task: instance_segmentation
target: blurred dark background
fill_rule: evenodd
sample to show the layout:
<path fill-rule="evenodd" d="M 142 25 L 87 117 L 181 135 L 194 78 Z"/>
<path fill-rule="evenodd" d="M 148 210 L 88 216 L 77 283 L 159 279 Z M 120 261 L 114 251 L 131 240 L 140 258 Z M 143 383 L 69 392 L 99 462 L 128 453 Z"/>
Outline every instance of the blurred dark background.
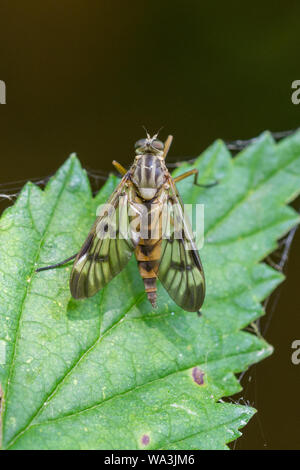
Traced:
<path fill-rule="evenodd" d="M 152 132 L 163 126 L 162 136 L 172 132 L 175 138 L 170 157 L 196 156 L 218 137 L 228 140 L 241 139 L 255 136 L 264 130 L 280 131 L 299 127 L 300 106 L 291 103 L 291 82 L 300 78 L 299 61 L 299 29 L 300 3 L 296 1 L 224 2 L 133 0 L 129 2 L 108 0 L 55 2 L 46 0 L 21 2 L 1 1 L 0 34 L 0 79 L 7 83 L 7 105 L 0 105 L 1 192 L 5 192 L 8 183 L 51 175 L 72 151 L 76 151 L 84 167 L 110 172 L 113 158 L 129 166 L 133 155 L 133 142 L 144 135 L 143 124 Z M 288 280 L 283 284 L 265 338 L 276 347 L 273 356 L 250 369 L 242 380 L 246 390 L 241 395 L 259 410 L 234 446 L 238 449 L 300 449 L 299 434 L 300 414 L 299 409 L 300 367 L 291 363 L 291 341 L 300 338 L 299 306 L 299 246 L 300 236 L 298 231 L 292 247 L 288 268 Z M 278 291 L 270 303 L 277 299 Z"/>

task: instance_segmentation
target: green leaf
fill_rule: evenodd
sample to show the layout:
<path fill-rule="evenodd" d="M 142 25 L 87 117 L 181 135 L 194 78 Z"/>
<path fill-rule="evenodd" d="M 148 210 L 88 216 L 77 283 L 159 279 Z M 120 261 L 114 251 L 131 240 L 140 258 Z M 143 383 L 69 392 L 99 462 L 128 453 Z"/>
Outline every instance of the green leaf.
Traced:
<path fill-rule="evenodd" d="M 118 180 L 112 175 L 94 200 L 87 177 L 76 156 L 72 155 L 49 182 L 44 191 L 30 182 L 24 187 L 15 204 L 4 212 L 0 221 L 0 378 L 2 393 L 2 448 L 7 449 L 221 449 L 240 435 L 239 429 L 244 426 L 255 412 L 252 408 L 223 402 L 222 398 L 236 393 L 242 389 L 235 375 L 271 354 L 273 348 L 262 339 L 241 330 L 264 313 L 260 303 L 283 280 L 283 276 L 260 261 L 277 247 L 276 240 L 298 223 L 298 215 L 287 205 L 299 192 L 300 160 L 300 132 L 276 145 L 267 133 L 233 160 L 221 141 L 216 142 L 195 161 L 203 184 L 219 179 L 220 184 L 208 190 L 194 186 L 189 178 L 177 184 L 185 203 L 203 203 L 205 207 L 205 245 L 200 251 L 207 279 L 207 294 L 202 317 L 183 311 L 174 304 L 160 285 L 158 292 L 158 309 L 154 312 L 146 298 L 134 259 L 110 284 L 93 298 L 77 301 L 71 298 L 68 284 L 70 266 L 35 274 L 36 267 L 59 261 L 77 252 L 86 236 L 95 217 L 96 207 L 107 199 Z M 180 173 L 191 166 L 185 165 L 175 172 Z"/>

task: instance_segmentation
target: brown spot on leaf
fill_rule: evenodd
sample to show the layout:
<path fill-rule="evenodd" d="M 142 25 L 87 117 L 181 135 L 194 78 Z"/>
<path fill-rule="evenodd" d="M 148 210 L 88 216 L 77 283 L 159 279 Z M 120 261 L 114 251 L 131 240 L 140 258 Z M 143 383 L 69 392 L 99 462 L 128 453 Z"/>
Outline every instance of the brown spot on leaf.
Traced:
<path fill-rule="evenodd" d="M 150 439 L 149 435 L 145 435 L 147 434 L 143 435 L 141 440 L 142 444 L 146 446 L 147 445 L 149 444 L 150 440 Z"/>
<path fill-rule="evenodd" d="M 203 385 L 204 383 L 204 372 L 198 367 L 194 367 L 192 373 L 193 380 L 199 385 Z"/>

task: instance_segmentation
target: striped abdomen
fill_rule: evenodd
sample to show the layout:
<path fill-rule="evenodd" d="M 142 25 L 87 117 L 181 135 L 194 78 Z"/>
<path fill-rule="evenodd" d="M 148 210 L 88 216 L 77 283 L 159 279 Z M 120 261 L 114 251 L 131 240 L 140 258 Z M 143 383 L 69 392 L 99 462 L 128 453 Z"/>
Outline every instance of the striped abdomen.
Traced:
<path fill-rule="evenodd" d="M 146 203 L 148 214 L 147 228 L 148 238 L 141 238 L 135 250 L 135 254 L 138 264 L 140 274 L 144 282 L 145 290 L 147 293 L 148 298 L 153 307 L 156 307 L 157 290 L 156 283 L 158 269 L 161 257 L 162 233 L 162 218 L 161 205 L 157 199 L 149 205 Z"/>
<path fill-rule="evenodd" d="M 156 307 L 157 289 L 156 283 L 157 275 L 157 271 L 161 255 L 161 239 L 146 239 L 148 240 L 141 239 L 135 250 L 135 255 L 138 262 L 138 266 L 140 274 L 144 282 L 145 289 L 148 298 L 150 302 L 154 308 Z"/>

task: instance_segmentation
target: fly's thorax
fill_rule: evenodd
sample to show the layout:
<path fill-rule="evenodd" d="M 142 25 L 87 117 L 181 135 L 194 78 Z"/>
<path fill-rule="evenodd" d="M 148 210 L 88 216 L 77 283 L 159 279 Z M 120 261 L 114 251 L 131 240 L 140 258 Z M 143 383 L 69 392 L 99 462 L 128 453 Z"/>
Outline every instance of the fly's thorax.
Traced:
<path fill-rule="evenodd" d="M 145 200 L 151 200 L 156 194 L 165 182 L 166 178 L 166 169 L 164 161 L 161 156 L 152 154 L 147 154 L 137 155 L 133 167 L 132 176 L 132 180 L 135 185 L 140 196 Z"/>

